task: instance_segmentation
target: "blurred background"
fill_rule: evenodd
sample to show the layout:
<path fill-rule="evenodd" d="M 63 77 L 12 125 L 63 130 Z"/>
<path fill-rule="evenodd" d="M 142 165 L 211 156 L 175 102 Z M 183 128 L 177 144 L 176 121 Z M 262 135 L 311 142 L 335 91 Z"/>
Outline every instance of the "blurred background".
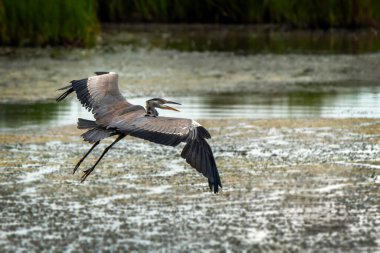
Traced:
<path fill-rule="evenodd" d="M 140 0 L 132 0 L 128 1 L 118 0 L 47 1 L 43 0 L 29 1 L 25 0 L 19 1 L 3 0 L 0 4 L 0 20 L 1 24 L 0 39 L 2 45 L 29 46 L 63 45 L 82 46 L 90 46 L 96 44 L 96 39 L 101 33 L 102 24 L 113 23 L 151 23 L 200 24 L 275 24 L 292 28 L 324 29 L 341 28 L 353 29 L 362 28 L 378 28 L 380 20 L 380 3 L 375 0 L 343 0 L 303 1 L 291 0 L 287 1 L 275 0 L 250 0 L 246 1 L 214 0 L 196 1 L 160 0 L 156 1 Z"/>
<path fill-rule="evenodd" d="M 43 0 L 27 1 L 2 0 L 0 4 L 0 73 L 2 77 L 0 84 L 3 89 L 0 100 L 3 104 L 2 127 L 42 122 L 67 122 L 75 114 L 79 113 L 73 103 L 58 105 L 51 101 L 56 95 L 55 89 L 71 80 L 87 76 L 98 70 L 112 70 L 120 73 L 121 85 L 127 96 L 143 103 L 148 96 L 176 96 L 189 102 L 184 111 L 187 116 L 218 118 L 228 116 L 259 118 L 264 116 L 277 117 L 335 117 L 363 115 L 363 110 L 368 117 L 377 117 L 378 74 L 377 67 L 378 59 L 367 55 L 380 51 L 380 36 L 378 32 L 380 21 L 380 2 L 373 0 L 326 0 L 322 1 L 272 0 L 222 1 L 132 0 L 128 1 L 118 0 L 47 1 Z M 26 108 L 38 114 L 43 107 L 57 112 L 38 116 L 24 113 Z M 226 112 L 232 105 L 234 110 Z"/>
<path fill-rule="evenodd" d="M 201 251 L 262 252 L 380 252 L 380 182 L 379 177 L 380 137 L 380 0 L 57 0 L 0 0 L 0 252 L 150 251 L 181 252 Z M 181 103 L 180 112 L 166 113 L 160 110 L 160 115 L 193 118 L 205 126 L 213 137 L 210 141 L 222 179 L 223 192 L 215 196 L 208 192 L 205 179 L 192 170 L 179 156 L 181 148 L 175 149 L 129 138 L 116 145 L 83 185 L 79 183 L 80 173 L 72 175 L 73 166 L 90 146 L 82 141 L 76 123 L 78 117 L 91 119 L 92 115 L 72 96 L 59 104 L 54 100 L 61 94 L 57 90 L 73 80 L 91 76 L 96 71 L 114 71 L 118 73 L 120 89 L 130 102 L 142 105 L 151 97 L 160 97 Z M 105 140 L 87 159 L 81 169 L 91 166 L 110 140 Z"/>

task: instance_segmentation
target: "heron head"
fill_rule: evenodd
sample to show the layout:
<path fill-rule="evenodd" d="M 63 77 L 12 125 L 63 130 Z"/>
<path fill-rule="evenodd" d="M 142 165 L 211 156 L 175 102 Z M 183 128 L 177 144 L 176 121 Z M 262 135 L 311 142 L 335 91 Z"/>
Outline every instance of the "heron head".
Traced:
<path fill-rule="evenodd" d="M 179 110 L 173 107 L 166 105 L 167 104 L 174 104 L 181 105 L 181 104 L 176 102 L 170 101 L 160 98 L 152 98 L 154 99 L 147 100 L 146 103 L 147 114 L 151 114 L 155 116 L 159 115 L 155 109 L 156 108 L 158 108 L 168 110 L 179 111 Z"/>

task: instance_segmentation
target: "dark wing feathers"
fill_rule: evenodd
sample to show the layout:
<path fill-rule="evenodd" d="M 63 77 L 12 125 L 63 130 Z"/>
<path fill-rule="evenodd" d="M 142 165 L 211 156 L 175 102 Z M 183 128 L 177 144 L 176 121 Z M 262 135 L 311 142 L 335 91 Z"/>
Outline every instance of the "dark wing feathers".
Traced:
<path fill-rule="evenodd" d="M 184 124 L 184 126 L 191 124 L 191 120 L 185 119 L 180 119 L 165 117 L 157 117 L 145 116 L 145 111 L 142 107 L 140 110 L 136 110 L 133 118 L 131 114 L 122 115 L 114 119 L 109 123 L 109 127 L 118 129 L 120 131 L 125 134 L 151 141 L 152 142 L 164 145 L 172 146 L 176 146 L 185 140 L 188 129 L 183 129 L 177 128 L 177 124 Z"/>
<path fill-rule="evenodd" d="M 208 179 L 210 189 L 215 192 L 219 192 L 219 187 L 222 187 L 218 171 L 212 151 L 206 139 L 211 137 L 209 133 L 205 128 L 194 121 L 187 119 L 164 117 L 160 117 L 144 116 L 142 113 L 139 117 L 135 117 L 131 120 L 117 120 L 117 125 L 110 125 L 122 133 L 163 145 L 176 146 L 182 142 L 187 142 L 181 153 L 181 157 L 194 168 Z"/>
<path fill-rule="evenodd" d="M 111 72 L 98 71 L 97 72 L 93 72 L 97 75 L 101 75 L 110 73 Z"/>
<path fill-rule="evenodd" d="M 212 137 L 211 136 L 210 133 L 203 127 L 201 126 L 197 128 L 199 136 L 202 138 L 208 139 Z"/>
<path fill-rule="evenodd" d="M 194 168 L 208 178 L 210 190 L 213 190 L 215 193 L 219 191 L 218 187 L 222 187 L 219 175 L 213 154 L 211 149 L 209 145 L 203 136 L 209 137 L 210 135 L 206 129 L 201 126 L 198 126 L 192 130 L 194 133 L 194 138 L 188 138 L 185 146 L 181 154 L 182 158 L 186 159 L 186 162 L 190 164 Z"/>
<path fill-rule="evenodd" d="M 71 82 L 73 88 L 76 93 L 78 99 L 81 103 L 87 110 L 91 111 L 93 107 L 95 101 L 91 95 L 87 87 L 88 79 L 84 79 L 80 80 L 75 80 Z"/>
<path fill-rule="evenodd" d="M 59 102 L 66 98 L 69 94 L 71 94 L 74 90 L 71 85 L 58 89 L 59 90 L 63 90 L 68 89 L 55 100 L 58 102 Z"/>
<path fill-rule="evenodd" d="M 162 131 L 163 132 L 146 129 L 142 129 L 136 128 L 129 132 L 129 135 L 143 139 L 159 144 L 170 146 L 176 146 L 183 141 L 183 137 L 170 132 L 168 132 L 164 130 Z"/>

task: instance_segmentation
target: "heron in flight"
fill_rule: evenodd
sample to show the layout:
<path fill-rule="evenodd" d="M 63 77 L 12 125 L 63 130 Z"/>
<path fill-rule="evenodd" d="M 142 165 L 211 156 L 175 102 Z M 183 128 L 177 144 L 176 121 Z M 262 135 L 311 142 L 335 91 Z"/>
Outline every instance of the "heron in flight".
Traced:
<path fill-rule="evenodd" d="M 222 186 L 218 171 L 212 151 L 206 140 L 211 137 L 208 131 L 196 121 L 184 118 L 163 117 L 158 115 L 157 108 L 162 109 L 178 111 L 178 110 L 166 104 L 180 104 L 175 102 L 165 100 L 161 98 L 154 98 L 146 101 L 146 109 L 143 106 L 130 104 L 122 95 L 119 90 L 118 83 L 118 75 L 113 72 L 95 72 L 96 76 L 92 76 L 84 79 L 71 81 L 69 85 L 60 89 L 66 91 L 57 98 L 57 102 L 61 101 L 67 97 L 71 93 L 75 92 L 78 99 L 84 107 L 94 115 L 95 120 L 78 119 L 78 129 L 87 129 L 87 131 L 81 135 L 85 141 L 94 144 L 87 153 L 79 160 L 74 169 L 73 173 L 75 173 L 83 161 L 100 142 L 102 140 L 111 136 L 117 136 L 114 142 L 107 147 L 92 167 L 84 171 L 84 173 L 81 178 L 81 182 L 85 181 L 103 157 L 109 150 L 112 146 L 128 135 L 150 141 L 159 144 L 170 146 L 176 146 L 183 142 L 186 143 L 181 153 L 181 157 L 189 164 L 199 172 L 208 178 L 208 183 L 211 191 L 217 193 Z"/>

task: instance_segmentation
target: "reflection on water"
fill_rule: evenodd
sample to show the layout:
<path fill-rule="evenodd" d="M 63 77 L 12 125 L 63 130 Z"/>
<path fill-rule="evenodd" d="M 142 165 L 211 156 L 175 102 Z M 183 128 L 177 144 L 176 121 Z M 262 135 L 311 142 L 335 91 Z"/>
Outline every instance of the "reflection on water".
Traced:
<path fill-rule="evenodd" d="M 160 115 L 166 116 L 183 117 L 187 117 L 197 119 L 219 119 L 231 117 L 234 118 L 317 118 L 315 117 L 332 118 L 365 117 L 380 118 L 380 88 L 376 87 L 363 87 L 361 88 L 353 88 L 349 91 L 338 93 L 300 93 L 278 94 L 232 94 L 184 97 L 168 97 L 166 98 L 183 104 L 177 107 L 182 111 L 180 112 L 166 111 L 160 110 Z M 80 117 L 87 118 L 92 118 L 91 114 L 81 107 L 80 103 L 74 100 L 61 103 L 49 102 L 29 104 L 1 104 L 0 119 L 1 129 L 35 125 L 36 126 L 54 126 L 72 124 L 76 123 L 76 118 Z M 148 97 L 128 99 L 131 103 L 144 105 Z"/>
<path fill-rule="evenodd" d="M 14 127 L 19 127 L 27 125 L 45 125 L 63 116 L 60 112 L 64 111 L 66 106 L 58 105 L 57 103 L 49 102 L 40 102 L 42 103 L 22 104 L 0 104 L 0 124 L 1 128 Z"/>
<path fill-rule="evenodd" d="M 159 26 L 146 26 L 110 25 L 103 28 L 104 46 L 117 44 L 132 45 L 138 47 L 142 47 L 168 49 L 173 49 L 181 51 L 208 51 L 231 52 L 245 54 L 270 53 L 282 54 L 291 53 L 335 53 L 354 54 L 374 52 L 380 51 L 380 36 L 377 32 L 371 31 L 359 31 L 351 32 L 342 30 L 332 31 L 285 31 L 273 28 L 259 28 L 252 26 L 172 26 L 157 25 Z"/>

